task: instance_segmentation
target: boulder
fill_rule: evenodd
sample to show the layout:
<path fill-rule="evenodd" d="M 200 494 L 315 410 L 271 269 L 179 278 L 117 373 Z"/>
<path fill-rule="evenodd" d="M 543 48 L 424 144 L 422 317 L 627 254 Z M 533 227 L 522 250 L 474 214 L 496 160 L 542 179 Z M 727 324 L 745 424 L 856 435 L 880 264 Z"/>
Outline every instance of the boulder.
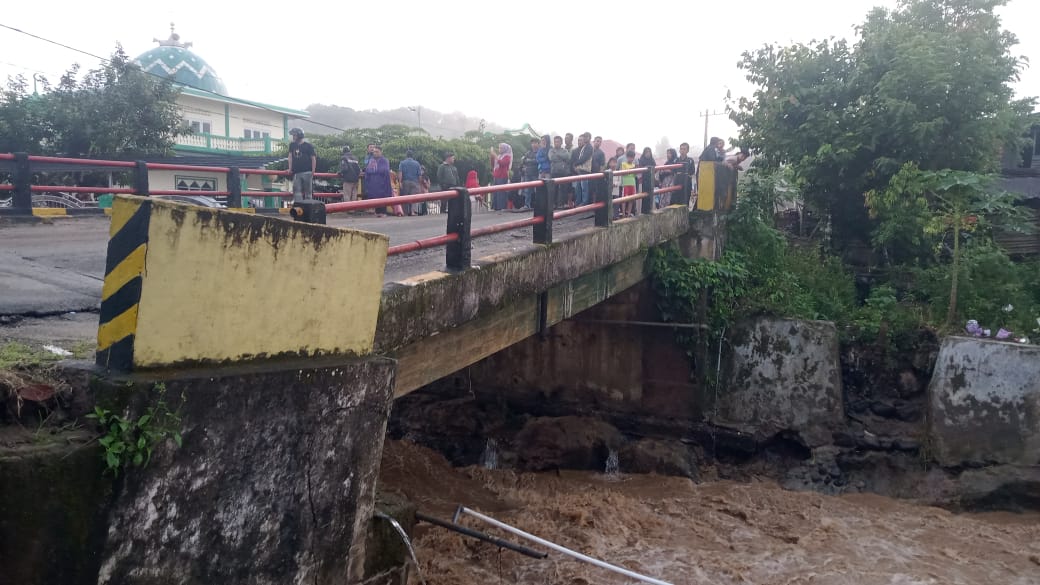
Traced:
<path fill-rule="evenodd" d="M 679 476 L 694 479 L 698 477 L 696 458 L 690 448 L 680 441 L 670 441 L 651 439 L 642 439 L 627 444 L 620 450 L 619 457 L 620 471 L 627 473 L 655 473 L 663 475 Z"/>
<path fill-rule="evenodd" d="M 533 471 L 564 468 L 575 469 L 604 470 L 607 457 L 611 450 L 618 450 L 624 442 L 623 436 L 614 426 L 595 418 L 567 416 L 563 417 L 542 417 L 529 420 L 515 438 L 514 443 L 518 458 L 518 465 L 521 469 Z"/>

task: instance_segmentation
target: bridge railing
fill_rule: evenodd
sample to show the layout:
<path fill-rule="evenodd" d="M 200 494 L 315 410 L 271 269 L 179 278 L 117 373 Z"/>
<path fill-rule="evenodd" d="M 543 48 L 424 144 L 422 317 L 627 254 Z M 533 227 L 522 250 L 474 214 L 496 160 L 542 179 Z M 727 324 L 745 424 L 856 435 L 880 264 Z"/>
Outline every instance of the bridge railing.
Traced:
<path fill-rule="evenodd" d="M 9 213 L 31 215 L 33 205 L 32 193 L 107 194 L 131 194 L 162 197 L 199 195 L 226 198 L 226 205 L 230 208 L 242 208 L 243 191 L 241 178 L 248 175 L 289 176 L 288 171 L 231 167 L 187 165 L 139 161 L 123 161 L 40 156 L 23 153 L 0 153 L 0 172 L 10 172 L 11 182 L 7 184 L 0 184 L 0 193 L 13 192 Z M 70 168 L 88 170 L 116 170 L 132 173 L 132 187 L 45 185 L 32 184 L 34 173 Z M 185 171 L 215 173 L 225 175 L 227 190 L 174 190 L 152 189 L 149 183 L 148 172 L 156 170 Z M 292 198 L 292 192 L 265 192 L 252 195 L 247 192 L 246 196 L 281 198 Z M 342 195 L 338 191 L 334 193 L 314 193 L 317 198 L 336 198 Z M 335 179 L 339 176 L 334 173 L 314 173 L 315 178 Z"/>
<path fill-rule="evenodd" d="M 445 234 L 390 247 L 389 254 L 393 255 L 441 246 L 446 247 L 446 264 L 449 269 L 461 269 L 470 266 L 473 239 L 493 234 L 532 227 L 534 244 L 549 244 L 553 243 L 553 221 L 593 211 L 596 226 L 607 227 L 613 222 L 615 205 L 639 201 L 640 214 L 653 213 L 655 196 L 671 196 L 673 204 L 689 207 L 692 194 L 693 163 L 683 163 L 660 165 L 474 188 L 459 188 L 431 193 L 326 204 L 324 210 L 327 214 L 380 208 L 394 205 L 439 201 L 447 202 L 447 222 Z M 120 193 L 159 197 L 197 195 L 225 197 L 228 208 L 242 207 L 242 176 L 246 175 L 289 176 L 287 171 L 245 168 L 151 163 L 144 161 L 118 161 L 36 156 L 23 153 L 0 153 L 0 172 L 10 172 L 10 184 L 0 184 L 0 193 L 13 191 L 12 206 L 5 211 L 17 214 L 32 214 L 32 193 Z M 534 216 L 473 229 L 471 197 L 534 188 Z M 88 187 L 57 185 L 32 185 L 33 173 L 40 170 L 69 168 L 116 169 L 133 174 L 133 187 Z M 157 190 L 150 188 L 148 173 L 152 170 L 176 170 L 219 173 L 226 175 L 228 188 L 224 191 Z M 711 189 L 714 196 L 698 202 L 698 210 L 710 209 L 725 199 L 725 207 L 731 206 L 735 184 L 735 173 L 715 178 L 715 163 L 701 163 L 713 166 L 706 176 L 712 177 Z M 592 203 L 568 209 L 554 209 L 560 185 L 588 180 L 594 199 Z M 613 187 L 613 177 L 635 175 L 640 178 L 641 192 L 616 198 Z M 663 187 L 657 185 L 658 171 L 670 171 L 677 177 L 674 185 Z M 290 198 L 291 192 L 264 192 L 256 196 Z M 338 193 L 315 193 L 315 198 L 337 198 Z M 339 177 L 333 173 L 315 173 L 314 177 L 332 179 Z M 293 216 L 301 220 L 304 215 L 294 208 Z"/>
<path fill-rule="evenodd" d="M 393 205 L 438 201 L 447 202 L 447 225 L 445 235 L 428 238 L 390 247 L 387 254 L 392 255 L 440 246 L 446 247 L 446 265 L 448 269 L 465 269 L 471 265 L 472 240 L 483 236 L 532 227 L 534 244 L 551 244 L 553 240 L 553 224 L 554 220 L 594 211 L 595 226 L 608 228 L 613 220 L 615 205 L 641 200 L 641 214 L 653 213 L 655 196 L 680 194 L 674 203 L 688 208 L 692 193 L 691 179 L 693 170 L 691 162 L 586 174 L 473 188 L 459 188 L 431 193 L 327 204 L 324 209 L 327 214 L 381 208 Z M 526 190 L 535 189 L 533 201 L 534 212 L 532 217 L 472 229 L 473 205 L 470 198 L 496 193 Z M 595 200 L 591 203 L 567 209 L 554 209 L 560 185 L 588 181 Z M 615 198 L 613 191 L 613 176 L 638 175 L 641 179 L 642 192 Z M 656 175 L 658 171 L 673 171 L 679 179 L 675 185 L 656 188 Z M 306 215 L 302 209 L 294 207 L 293 218 L 302 219 Z"/>

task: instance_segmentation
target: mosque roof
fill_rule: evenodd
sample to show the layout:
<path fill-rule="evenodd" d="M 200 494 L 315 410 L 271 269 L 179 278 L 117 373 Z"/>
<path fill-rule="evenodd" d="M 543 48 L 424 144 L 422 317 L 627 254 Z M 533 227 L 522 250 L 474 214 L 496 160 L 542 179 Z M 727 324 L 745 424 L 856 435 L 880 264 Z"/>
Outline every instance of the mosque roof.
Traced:
<path fill-rule="evenodd" d="M 171 36 L 166 40 L 153 39 L 159 46 L 143 53 L 133 60 L 144 72 L 168 79 L 172 82 L 189 87 L 226 96 L 228 92 L 226 86 L 214 69 L 200 57 L 190 50 L 192 43 L 182 43 L 178 34 L 174 32 L 171 22 Z"/>

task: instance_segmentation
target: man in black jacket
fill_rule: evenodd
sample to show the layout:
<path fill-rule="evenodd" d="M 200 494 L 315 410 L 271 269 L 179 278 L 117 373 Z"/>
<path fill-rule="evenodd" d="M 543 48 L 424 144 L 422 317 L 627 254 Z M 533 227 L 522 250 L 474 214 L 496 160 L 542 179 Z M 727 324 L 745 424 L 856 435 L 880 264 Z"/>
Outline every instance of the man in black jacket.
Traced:
<path fill-rule="evenodd" d="M 530 140 L 530 150 L 524 154 L 521 160 L 521 180 L 525 182 L 538 180 L 539 173 L 538 166 L 537 153 L 541 145 L 541 141 L 535 137 Z M 527 210 L 532 208 L 532 201 L 535 190 L 534 188 L 522 189 L 523 205 L 523 209 Z"/>
<path fill-rule="evenodd" d="M 725 158 L 725 153 L 724 148 L 725 142 L 723 139 L 716 137 L 712 137 L 708 145 L 701 154 L 699 160 L 702 162 L 724 162 Z"/>
<path fill-rule="evenodd" d="M 591 173 L 600 173 L 604 171 L 606 166 L 606 155 L 601 149 L 602 141 L 602 137 L 597 136 L 592 140 L 593 152 L 591 162 Z M 597 201 L 601 200 L 606 187 L 605 180 L 601 179 L 591 182 L 591 197 L 592 201 Z"/>

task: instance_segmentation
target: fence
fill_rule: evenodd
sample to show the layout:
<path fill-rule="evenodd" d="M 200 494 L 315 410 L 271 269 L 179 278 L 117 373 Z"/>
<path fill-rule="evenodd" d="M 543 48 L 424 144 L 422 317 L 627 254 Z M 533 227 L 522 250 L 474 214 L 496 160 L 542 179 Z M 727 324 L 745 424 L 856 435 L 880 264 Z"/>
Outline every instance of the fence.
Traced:
<path fill-rule="evenodd" d="M 446 247 L 446 264 L 449 269 L 461 269 L 470 266 L 473 239 L 503 232 L 532 227 L 534 244 L 552 244 L 554 220 L 594 211 L 595 226 L 608 228 L 614 219 L 614 206 L 638 201 L 641 215 L 653 213 L 655 196 L 671 196 L 673 204 L 689 207 L 695 170 L 692 162 L 681 163 L 571 176 L 467 189 L 461 188 L 422 194 L 326 204 L 320 217 L 323 223 L 325 214 L 375 209 L 395 205 L 438 201 L 447 202 L 447 225 L 445 234 L 390 247 L 389 254 L 394 255 L 441 246 Z M 10 170 L 11 184 L 0 184 L 0 196 L 7 191 L 13 192 L 12 205 L 2 211 L 9 214 L 32 214 L 33 193 L 109 193 L 164 197 L 202 194 L 217 197 L 226 197 L 227 208 L 242 207 L 242 176 L 247 175 L 288 176 L 288 171 L 183 165 L 137 161 L 119 161 L 33 156 L 22 153 L 0 153 L 0 171 Z M 473 229 L 470 197 L 534 188 L 533 217 Z M 133 174 L 133 187 L 90 187 L 32 184 L 34 162 L 39 167 L 62 165 L 88 169 L 119 169 Z M 701 163 L 698 180 L 700 194 L 695 208 L 702 211 L 731 208 L 735 198 L 736 172 L 722 163 Z M 227 177 L 228 191 L 151 190 L 148 175 L 149 170 L 175 170 L 222 173 Z M 568 209 L 554 210 L 561 185 L 588 180 L 594 199 L 591 203 Z M 627 175 L 640 177 L 641 192 L 615 198 L 613 178 Z M 673 172 L 676 178 L 674 186 L 658 187 L 656 174 L 659 170 Z M 290 198 L 293 194 L 286 192 L 264 192 L 255 196 Z M 308 216 L 300 206 L 292 209 L 293 217 L 301 221 Z M 340 193 L 315 193 L 316 198 L 337 198 Z M 335 173 L 315 173 L 315 178 L 339 178 Z"/>
<path fill-rule="evenodd" d="M 446 246 L 446 265 L 448 269 L 464 269 L 471 265 L 472 239 L 508 231 L 533 227 L 533 244 L 549 244 L 553 243 L 553 220 L 589 212 L 595 212 L 595 226 L 608 227 L 613 222 L 613 207 L 627 202 L 641 201 L 641 214 L 653 213 L 654 197 L 679 193 L 678 200 L 672 202 L 688 208 L 692 192 L 690 177 L 694 174 L 691 163 L 646 167 L 506 184 L 467 189 L 460 188 L 423 194 L 328 204 L 324 206 L 325 213 L 338 213 L 383 208 L 389 205 L 408 204 L 438 201 L 447 203 L 447 225 L 446 234 L 390 247 L 388 254 L 393 255 L 440 246 Z M 534 188 L 533 217 L 472 229 L 472 212 L 471 197 L 503 192 L 519 191 Z M 589 180 L 595 201 L 585 205 L 559 210 L 554 209 L 560 185 Z M 642 191 L 636 194 L 614 198 L 612 177 L 630 174 L 641 176 Z M 677 184 L 668 187 L 656 188 L 656 171 L 670 171 L 676 173 Z M 293 216 L 301 220 L 305 215 L 302 205 L 293 208 Z"/>
<path fill-rule="evenodd" d="M 13 192 L 11 206 L 3 211 L 8 214 L 21 215 L 32 215 L 33 193 L 114 194 L 131 194 L 162 197 L 201 195 L 226 198 L 226 205 L 230 208 L 242 208 L 242 176 L 253 175 L 288 176 L 288 172 L 262 169 L 171 164 L 140 161 L 120 161 L 37 156 L 20 153 L 0 153 L 0 171 L 10 171 L 12 181 L 8 184 L 0 184 L 0 196 L 7 192 Z M 90 187 L 59 185 L 32 185 L 33 172 L 70 168 L 86 170 L 116 170 L 132 173 L 132 187 Z M 226 176 L 228 188 L 222 191 L 161 190 L 150 188 L 148 172 L 157 170 L 221 173 Z M 270 192 L 254 193 L 246 192 L 247 197 L 291 198 L 293 194 L 285 192 Z M 340 193 L 315 193 L 316 198 L 338 198 Z M 315 178 L 339 178 L 336 173 L 314 173 Z"/>

